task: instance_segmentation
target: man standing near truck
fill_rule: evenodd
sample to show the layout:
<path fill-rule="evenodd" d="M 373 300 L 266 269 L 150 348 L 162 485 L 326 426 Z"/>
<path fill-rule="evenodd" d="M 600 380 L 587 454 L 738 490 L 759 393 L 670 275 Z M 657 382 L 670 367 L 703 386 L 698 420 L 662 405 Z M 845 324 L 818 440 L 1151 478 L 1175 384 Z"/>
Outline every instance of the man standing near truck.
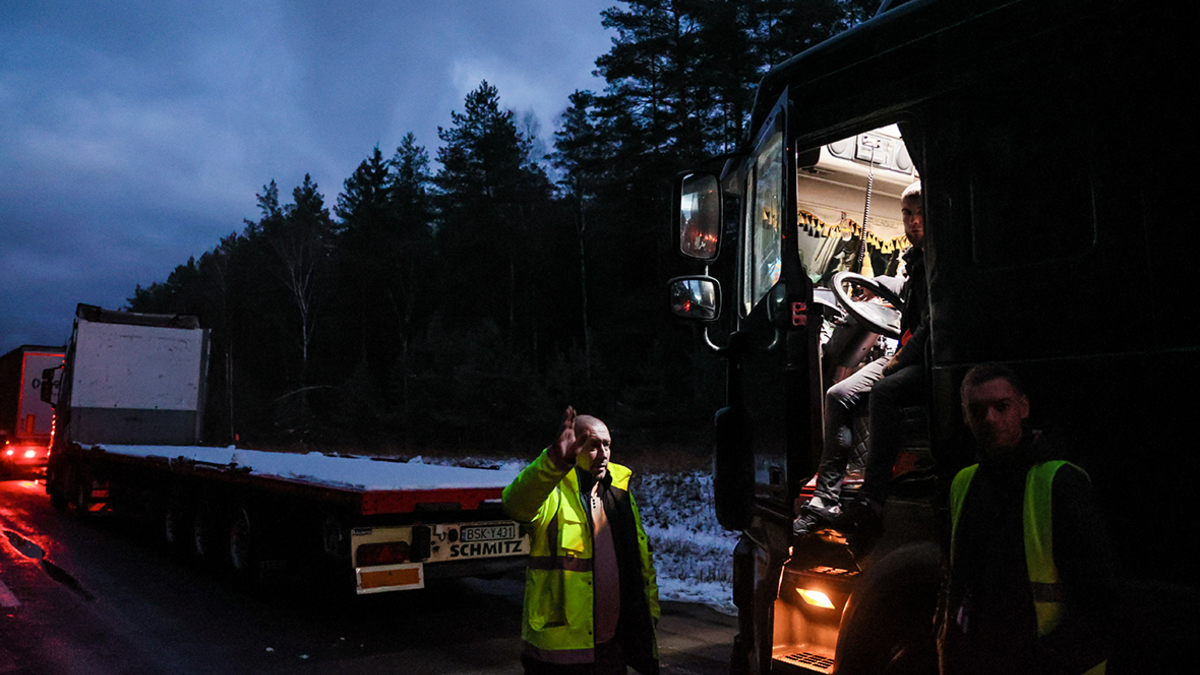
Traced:
<path fill-rule="evenodd" d="M 961 389 L 964 417 L 977 442 L 981 462 L 959 471 L 951 488 L 951 539 L 949 576 L 943 605 L 939 646 L 943 675 L 1028 673 L 1074 675 L 1103 673 L 1109 645 L 1110 607 L 1115 600 L 1112 564 L 1102 528 L 1091 507 L 1089 478 L 1080 468 L 1052 457 L 1052 449 L 1040 435 L 1025 428 L 1030 404 L 1020 380 L 1005 366 L 986 364 L 968 370 Z"/>
<path fill-rule="evenodd" d="M 523 662 L 527 675 L 590 673 L 611 675 L 627 673 L 627 665 L 646 675 L 659 673 L 654 628 L 660 616 L 656 579 L 649 545 L 629 484 L 631 470 L 611 461 L 611 436 L 606 425 L 594 416 L 578 415 L 568 406 L 558 438 L 502 492 L 505 512 L 524 525 L 531 538 L 531 552 L 527 569 L 522 628 Z"/>

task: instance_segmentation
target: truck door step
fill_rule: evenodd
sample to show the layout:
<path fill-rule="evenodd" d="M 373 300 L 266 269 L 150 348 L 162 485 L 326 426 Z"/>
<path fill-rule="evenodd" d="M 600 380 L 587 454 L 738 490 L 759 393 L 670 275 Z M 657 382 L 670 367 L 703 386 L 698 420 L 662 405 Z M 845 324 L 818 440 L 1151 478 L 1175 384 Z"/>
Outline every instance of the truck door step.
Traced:
<path fill-rule="evenodd" d="M 823 673 L 827 675 L 833 672 L 834 659 L 830 656 L 810 651 L 800 651 L 790 654 L 773 656 L 773 662 L 776 666 L 772 668 L 772 672 L 795 673 Z"/>

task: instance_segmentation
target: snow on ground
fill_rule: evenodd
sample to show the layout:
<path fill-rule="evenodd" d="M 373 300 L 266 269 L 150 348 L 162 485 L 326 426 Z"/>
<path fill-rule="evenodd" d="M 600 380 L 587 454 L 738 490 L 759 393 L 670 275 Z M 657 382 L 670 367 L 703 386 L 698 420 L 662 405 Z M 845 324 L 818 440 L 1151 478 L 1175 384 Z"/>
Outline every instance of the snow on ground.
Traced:
<path fill-rule="evenodd" d="M 732 554 L 738 535 L 725 530 L 717 523 L 712 490 L 712 475 L 702 472 L 636 475 L 632 489 L 637 500 L 647 534 L 653 543 L 660 595 L 664 599 L 705 604 L 728 614 L 736 613 L 732 601 Z"/>
<path fill-rule="evenodd" d="M 634 474 L 633 490 L 647 534 L 653 543 L 660 598 L 704 604 L 733 615 L 731 587 L 732 555 L 737 535 L 724 530 L 716 521 L 711 474 L 696 472 Z M 442 487 L 502 487 L 508 484 L 525 465 L 525 460 L 444 459 L 415 457 L 406 462 L 326 455 L 319 453 L 298 454 L 256 451 L 231 447 L 161 446 L 103 446 L 105 450 L 118 454 L 159 457 L 174 461 L 181 458 L 221 465 L 234 463 L 254 474 L 360 490 L 428 489 Z"/>

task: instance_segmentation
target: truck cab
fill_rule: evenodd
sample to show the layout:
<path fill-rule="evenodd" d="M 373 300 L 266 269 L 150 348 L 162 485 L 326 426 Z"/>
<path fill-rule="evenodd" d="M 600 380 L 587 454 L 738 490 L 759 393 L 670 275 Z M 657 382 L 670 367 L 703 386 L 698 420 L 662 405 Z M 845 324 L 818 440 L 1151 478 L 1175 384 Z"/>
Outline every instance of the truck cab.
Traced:
<path fill-rule="evenodd" d="M 1196 581 L 1189 553 L 1195 532 L 1193 491 L 1184 483 L 1197 459 L 1182 447 L 1187 413 L 1197 402 L 1197 335 L 1170 298 L 1188 267 L 1186 144 L 1175 137 L 1183 129 L 1181 33 L 1132 3 L 911 0 L 778 66 L 759 85 L 749 138 L 739 152 L 681 173 L 676 184 L 675 240 L 696 273 L 670 281 L 671 310 L 702 327 L 702 340 L 727 359 L 727 406 L 716 413 L 715 498 L 721 523 L 742 535 L 733 560 L 734 599 L 740 618 L 731 671 L 739 673 L 848 673 L 937 672 L 933 622 L 945 546 L 945 510 L 949 479 L 974 460 L 971 439 L 960 418 L 959 383 L 972 364 L 1000 361 L 1026 379 L 1037 418 L 1060 429 L 1070 459 L 1089 473 L 1116 555 L 1124 591 L 1113 599 L 1122 621 L 1109 672 L 1165 672 L 1196 630 Z M 916 178 L 922 180 L 931 338 L 925 360 L 930 389 L 927 402 L 911 409 L 878 540 L 866 548 L 833 529 L 795 540 L 790 525 L 806 497 L 823 445 L 824 393 L 836 380 L 887 348 L 896 313 L 879 303 L 858 303 L 843 285 L 847 274 L 897 273 L 897 254 L 907 246 L 900 224 L 899 192 Z"/>

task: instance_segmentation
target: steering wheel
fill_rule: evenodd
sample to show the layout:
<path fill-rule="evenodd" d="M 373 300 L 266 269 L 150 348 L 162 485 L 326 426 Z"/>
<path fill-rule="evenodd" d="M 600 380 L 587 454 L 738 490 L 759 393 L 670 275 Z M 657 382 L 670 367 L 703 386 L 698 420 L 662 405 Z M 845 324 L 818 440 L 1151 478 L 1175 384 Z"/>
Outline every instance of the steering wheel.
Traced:
<path fill-rule="evenodd" d="M 897 339 L 901 338 L 900 321 L 903 302 L 896 293 L 871 278 L 853 272 L 839 272 L 833 276 L 829 285 L 840 303 L 857 322 L 873 332 Z M 848 282 L 865 288 L 893 305 L 890 307 L 881 303 L 852 299 L 846 292 L 844 285 Z"/>

